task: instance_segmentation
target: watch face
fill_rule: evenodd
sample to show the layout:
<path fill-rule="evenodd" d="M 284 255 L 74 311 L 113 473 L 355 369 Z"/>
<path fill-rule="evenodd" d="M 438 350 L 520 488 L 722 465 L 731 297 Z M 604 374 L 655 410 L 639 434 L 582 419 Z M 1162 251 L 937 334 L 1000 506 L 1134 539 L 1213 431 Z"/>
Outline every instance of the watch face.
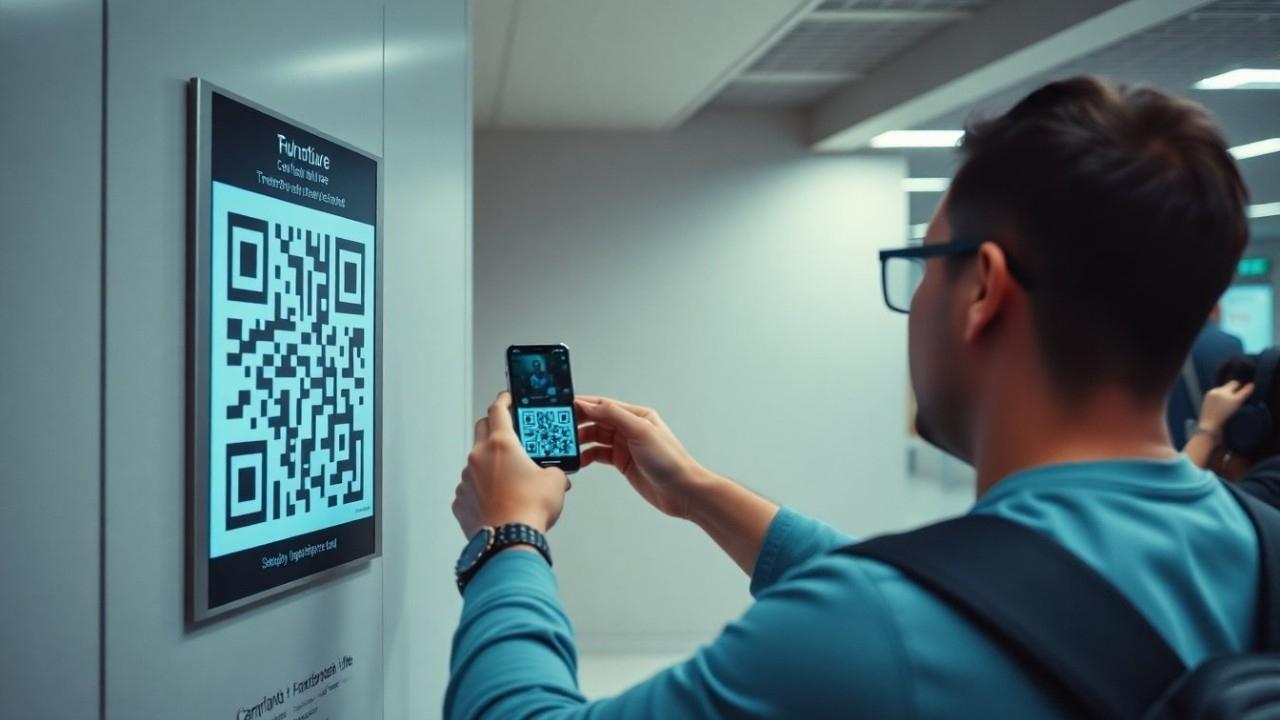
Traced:
<path fill-rule="evenodd" d="M 481 557 L 488 546 L 492 537 L 492 531 L 488 528 L 481 528 L 471 538 L 463 550 L 456 565 L 455 572 L 463 573 L 475 564 Z"/>

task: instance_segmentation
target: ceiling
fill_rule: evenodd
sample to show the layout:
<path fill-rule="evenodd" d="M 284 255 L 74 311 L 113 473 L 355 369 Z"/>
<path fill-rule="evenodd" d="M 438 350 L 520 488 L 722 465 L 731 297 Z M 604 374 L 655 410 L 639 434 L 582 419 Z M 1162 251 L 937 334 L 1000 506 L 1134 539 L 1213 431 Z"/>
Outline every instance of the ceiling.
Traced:
<path fill-rule="evenodd" d="M 473 0 L 475 120 L 480 127 L 669 130 L 705 106 L 787 108 L 807 113 L 813 146 L 826 150 L 857 150 L 882 130 L 909 127 L 963 105 L 994 88 L 1003 88 L 1208 1 L 1198 0 L 737 0 Z"/>
<path fill-rule="evenodd" d="M 942 28 L 966 21 L 989 0 L 678 0 L 473 0 L 475 116 L 478 127 L 610 129 L 669 129 L 709 104 L 721 107 L 799 107 L 862 78 L 887 59 L 904 52 Z M 1044 0 L 1005 0 L 1028 4 Z"/>
<path fill-rule="evenodd" d="M 1191 88 L 1196 81 L 1239 67 L 1280 67 L 1280 0 L 1218 0 L 1200 8 L 965 105 L 959 109 L 917 124 L 916 129 L 962 128 L 966 117 L 1001 113 L 1033 89 L 1052 80 L 1083 74 L 1101 74 L 1121 81 L 1150 83 L 1203 104 L 1216 116 L 1230 144 L 1235 145 L 1280 136 L 1280 90 L 1226 90 L 1202 91 Z M 1280 153 L 1238 161 L 1255 203 L 1280 202 Z M 956 160 L 954 152 L 947 150 L 907 151 L 909 174 L 919 177 L 950 176 Z M 922 192 L 911 196 L 911 223 L 926 223 L 939 196 Z M 1255 239 L 1280 239 L 1280 217 L 1258 218 L 1252 222 Z"/>
<path fill-rule="evenodd" d="M 631 129 L 658 130 L 678 126 L 713 97 L 759 53 L 769 48 L 812 8 L 815 0 L 651 0 L 624 2 L 620 0 L 473 0 L 475 122 L 480 127 Z"/>
<path fill-rule="evenodd" d="M 703 107 L 794 111 L 808 116 L 815 149 L 857 150 L 883 129 L 960 128 L 971 112 L 1000 113 L 1033 88 L 1053 79 L 1087 72 L 1155 84 L 1204 103 L 1218 117 L 1232 145 L 1280 135 L 1280 91 L 1197 91 L 1190 88 L 1196 80 L 1241 66 L 1280 67 L 1280 0 L 754 0 L 474 0 L 475 119 L 478 127 L 506 127 L 663 130 L 676 127 Z M 1280 157 L 1280 153 L 1240 161 L 1255 203 L 1280 202 Z M 918 177 L 950 176 L 956 155 L 946 149 L 907 151 L 909 173 Z M 926 222 L 939 196 L 913 192 L 910 202 L 912 224 Z M 1254 220 L 1255 236 L 1280 238 L 1280 217 Z"/>
<path fill-rule="evenodd" d="M 863 77 L 888 58 L 906 51 L 940 29 L 970 19 L 988 0 L 828 0 L 820 3 L 712 100 L 714 105 L 722 107 L 801 107 L 806 106 Z"/>

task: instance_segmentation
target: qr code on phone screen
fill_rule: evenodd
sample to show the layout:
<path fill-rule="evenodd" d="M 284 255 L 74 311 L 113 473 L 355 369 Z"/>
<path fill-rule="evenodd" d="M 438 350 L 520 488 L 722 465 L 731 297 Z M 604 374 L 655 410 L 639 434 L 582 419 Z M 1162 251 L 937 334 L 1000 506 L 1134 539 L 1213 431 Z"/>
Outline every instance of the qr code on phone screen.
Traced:
<path fill-rule="evenodd" d="M 530 458 L 561 457 L 577 455 L 576 432 L 572 413 L 569 408 L 519 408 L 518 413 L 520 438 Z"/>

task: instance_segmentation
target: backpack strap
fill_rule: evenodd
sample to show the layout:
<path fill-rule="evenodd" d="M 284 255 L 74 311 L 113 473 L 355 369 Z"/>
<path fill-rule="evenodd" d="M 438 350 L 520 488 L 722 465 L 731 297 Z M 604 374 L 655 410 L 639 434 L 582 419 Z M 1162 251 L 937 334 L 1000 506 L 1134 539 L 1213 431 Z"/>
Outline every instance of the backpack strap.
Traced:
<path fill-rule="evenodd" d="M 1258 535 L 1259 560 L 1260 564 L 1257 629 L 1260 650 L 1280 651 L 1280 510 L 1228 482 L 1223 483 L 1240 503 Z"/>
<path fill-rule="evenodd" d="M 972 514 L 904 533 L 881 536 L 836 551 L 888 563 L 950 605 L 1036 671 L 1082 716 L 1113 718 L 1139 718 L 1186 669 L 1180 658 L 1142 615 L 1108 580 L 1054 540 L 1031 528 L 994 515 Z"/>

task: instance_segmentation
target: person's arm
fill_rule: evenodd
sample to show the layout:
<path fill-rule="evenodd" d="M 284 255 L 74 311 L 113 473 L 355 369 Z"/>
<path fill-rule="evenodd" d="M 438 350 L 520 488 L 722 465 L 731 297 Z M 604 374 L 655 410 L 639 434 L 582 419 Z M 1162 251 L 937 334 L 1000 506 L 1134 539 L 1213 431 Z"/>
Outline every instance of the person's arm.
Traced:
<path fill-rule="evenodd" d="M 1222 433 L 1228 420 L 1247 400 L 1255 387 L 1252 383 L 1245 385 L 1233 380 L 1211 390 L 1205 395 L 1196 429 L 1192 433 L 1184 449 L 1185 454 L 1197 466 L 1208 469 L 1217 465 L 1223 450 Z"/>
<path fill-rule="evenodd" d="M 737 483 L 718 476 L 710 476 L 706 488 L 690 499 L 689 519 L 705 531 L 752 580 L 752 593 L 756 594 L 769 586 L 788 570 L 832 549 L 855 542 L 852 538 L 818 521 L 765 499 Z"/>
<path fill-rule="evenodd" d="M 774 519 L 780 509 L 778 504 L 764 498 L 735 482 L 700 468 L 694 470 L 705 477 L 697 482 L 699 490 L 689 494 L 685 517 L 700 527 L 748 576 L 752 575 L 765 538 Z"/>
<path fill-rule="evenodd" d="M 1190 460 L 1199 467 L 1205 469 L 1215 467 L 1221 455 L 1221 436 L 1220 431 L 1211 431 L 1205 428 L 1197 427 L 1184 447 L 1183 451 Z"/>
<path fill-rule="evenodd" d="M 465 591 L 462 619 L 454 639 L 444 716 L 450 720 L 517 717 L 545 720 L 637 718 L 779 717 L 822 717 L 839 708 L 842 714 L 861 717 L 908 717 L 911 712 L 911 682 L 898 632 L 880 592 L 861 568 L 863 561 L 842 554 L 824 557 L 788 573 L 782 581 L 763 591 L 745 614 L 687 660 L 663 670 L 616 697 L 588 703 L 576 685 L 577 659 L 572 630 L 558 599 L 550 566 L 536 553 L 503 552 L 482 567 Z"/>
<path fill-rule="evenodd" d="M 579 441 L 586 448 L 582 454 L 583 467 L 600 462 L 617 468 L 644 499 L 666 514 L 695 522 L 749 576 L 753 576 L 767 538 L 779 524 L 778 534 L 789 534 L 797 524 L 805 527 L 795 535 L 812 538 L 812 542 L 785 544 L 798 552 L 770 555 L 769 570 L 777 573 L 830 548 L 849 542 L 849 538 L 792 511 L 781 512 L 778 504 L 729 479 L 709 471 L 694 460 L 655 410 L 597 396 L 579 396 L 576 406 L 586 423 L 579 430 Z"/>
<path fill-rule="evenodd" d="M 856 542 L 853 538 L 819 521 L 783 506 L 775 516 L 760 548 L 753 570 L 750 574 L 750 593 L 757 598 L 792 570 L 839 547 Z"/>
<path fill-rule="evenodd" d="M 758 598 L 748 614 L 686 662 L 662 672 L 616 699 L 587 704 L 576 685 L 576 652 L 569 622 L 560 604 L 549 565 L 539 554 L 512 547 L 489 558 L 466 585 L 462 618 L 455 634 L 444 711 L 447 718 L 523 717 L 567 718 L 744 716 L 807 717 L 838 707 L 869 716 L 902 716 L 908 691 L 896 629 L 878 592 L 850 556 L 832 555 L 804 565 L 778 582 L 785 569 L 843 539 L 834 531 L 708 474 L 686 472 L 695 466 L 670 433 L 634 432 L 643 441 L 632 444 L 625 433 L 603 422 L 582 429 L 595 445 L 584 453 L 584 459 L 605 453 L 648 500 L 669 513 L 698 518 L 748 573 L 754 572 L 752 593 Z M 480 527 L 519 522 L 547 532 L 559 517 L 568 483 L 562 471 L 539 467 L 522 451 L 510 417 L 510 396 L 503 392 L 475 427 L 475 443 L 454 499 L 453 511 L 468 538 Z M 665 428 L 654 413 L 646 421 L 650 427 Z M 651 475 L 636 475 L 637 458 Z M 730 518 L 731 511 L 742 512 L 746 520 Z M 683 491 L 693 488 L 707 491 L 704 496 Z"/>

